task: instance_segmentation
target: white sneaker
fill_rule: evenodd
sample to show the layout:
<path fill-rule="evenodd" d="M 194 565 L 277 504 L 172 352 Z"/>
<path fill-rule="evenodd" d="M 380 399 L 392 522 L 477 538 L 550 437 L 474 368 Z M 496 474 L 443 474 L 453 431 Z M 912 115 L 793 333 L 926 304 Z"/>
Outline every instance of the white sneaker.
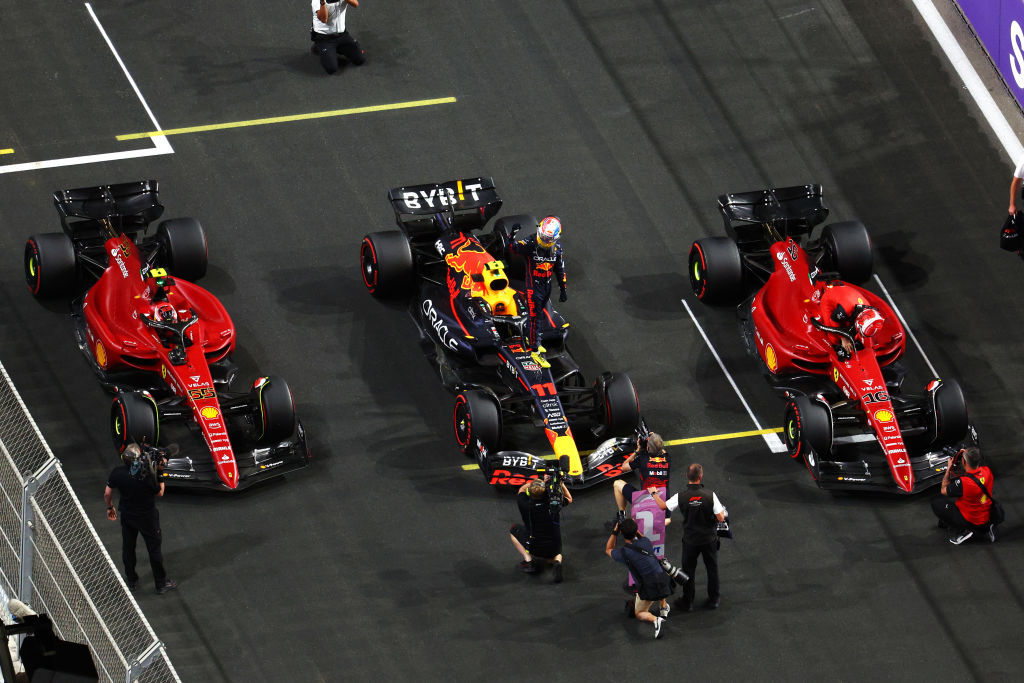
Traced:
<path fill-rule="evenodd" d="M 661 618 L 668 618 L 671 608 L 671 604 L 665 603 L 667 604 L 659 609 L 659 614 Z"/>
<path fill-rule="evenodd" d="M 987 533 L 988 538 L 990 542 L 994 543 L 996 540 L 995 525 L 991 524 L 990 523 Z"/>
<path fill-rule="evenodd" d="M 659 639 L 661 635 L 662 627 L 664 620 L 662 617 L 657 617 L 654 623 L 654 635 L 655 639 Z"/>
<path fill-rule="evenodd" d="M 959 545 L 972 538 L 973 534 L 973 530 L 966 530 L 956 535 L 949 538 L 950 543 L 955 545 Z"/>

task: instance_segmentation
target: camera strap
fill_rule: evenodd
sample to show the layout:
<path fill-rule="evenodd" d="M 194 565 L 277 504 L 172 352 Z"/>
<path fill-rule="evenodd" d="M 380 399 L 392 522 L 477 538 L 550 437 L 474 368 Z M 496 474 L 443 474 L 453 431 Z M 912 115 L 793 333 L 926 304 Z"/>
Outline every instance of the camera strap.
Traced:
<path fill-rule="evenodd" d="M 986 496 L 995 504 L 996 500 L 991 494 L 983 483 L 973 475 L 965 472 L 962 476 L 968 477 L 975 482 Z"/>

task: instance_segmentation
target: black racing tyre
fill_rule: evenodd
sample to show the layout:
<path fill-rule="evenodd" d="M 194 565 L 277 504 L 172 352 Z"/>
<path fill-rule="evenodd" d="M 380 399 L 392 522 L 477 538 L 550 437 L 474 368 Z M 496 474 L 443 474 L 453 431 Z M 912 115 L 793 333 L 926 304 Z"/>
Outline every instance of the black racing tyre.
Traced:
<path fill-rule="evenodd" d="M 496 452 L 501 436 L 501 422 L 499 405 L 493 396 L 481 390 L 466 390 L 459 393 L 455 401 L 453 413 L 453 423 L 456 440 L 461 451 L 469 457 L 475 457 L 479 455 L 476 445 L 477 440 L 482 443 L 488 453 Z M 480 465 L 485 477 L 490 477 L 485 461 L 480 461 Z"/>
<path fill-rule="evenodd" d="M 935 438 L 933 444 L 936 447 L 955 444 L 963 440 L 967 436 L 969 424 L 968 412 L 964 395 L 959 383 L 954 380 L 945 380 L 936 390 L 934 397 L 935 419 Z"/>
<path fill-rule="evenodd" d="M 197 281 L 206 274 L 208 263 L 208 245 L 204 230 L 199 222 L 192 218 L 177 218 L 161 222 L 158 228 L 157 239 L 163 247 L 167 270 L 173 275 L 188 281 Z"/>
<path fill-rule="evenodd" d="M 826 255 L 826 268 L 838 272 L 841 280 L 856 284 L 861 284 L 869 279 L 873 270 L 873 256 L 870 238 L 865 226 L 860 221 L 845 221 L 826 226 L 823 230 L 821 239 Z"/>
<path fill-rule="evenodd" d="M 121 452 L 131 443 L 145 443 L 156 446 L 159 442 L 159 426 L 158 409 L 152 398 L 137 392 L 119 392 L 112 403 L 110 427 L 115 447 Z"/>
<path fill-rule="evenodd" d="M 395 298 L 408 294 L 411 286 L 414 264 L 411 248 L 407 238 L 399 231 L 387 231 L 368 234 L 364 237 L 361 244 L 360 261 L 363 282 L 370 294 L 378 298 Z"/>
<path fill-rule="evenodd" d="M 738 304 L 744 292 L 743 267 L 738 247 L 731 239 L 724 237 L 709 237 L 694 241 L 689 252 L 688 265 L 689 279 L 693 293 L 698 299 L 707 304 L 718 305 L 734 305 Z"/>
<path fill-rule="evenodd" d="M 32 236 L 27 240 L 24 252 L 24 265 L 26 281 L 33 295 L 40 298 L 61 296 L 70 294 L 75 286 L 77 278 L 76 257 L 71 240 L 63 233 L 46 233 Z"/>
<path fill-rule="evenodd" d="M 809 449 L 817 454 L 819 459 L 828 455 L 832 447 L 832 421 L 828 409 L 820 403 L 803 396 L 788 400 L 786 405 L 783 432 L 787 450 L 792 458 L 807 457 Z"/>
<path fill-rule="evenodd" d="M 629 375 L 625 373 L 611 373 L 603 382 L 599 382 L 597 387 L 601 394 L 600 399 L 601 413 L 600 420 L 605 429 L 606 436 L 620 437 L 633 435 L 640 419 L 638 396 Z"/>
<path fill-rule="evenodd" d="M 259 378 L 254 384 L 252 395 L 255 435 L 258 442 L 266 444 L 275 444 L 284 440 L 291 436 L 295 430 L 296 418 L 293 395 L 288 384 L 283 378 L 276 376 Z"/>

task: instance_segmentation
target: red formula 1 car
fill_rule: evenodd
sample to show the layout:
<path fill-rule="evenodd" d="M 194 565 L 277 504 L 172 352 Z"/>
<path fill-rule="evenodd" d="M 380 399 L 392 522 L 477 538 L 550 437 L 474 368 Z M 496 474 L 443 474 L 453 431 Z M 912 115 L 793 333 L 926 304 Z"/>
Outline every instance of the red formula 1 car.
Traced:
<path fill-rule="evenodd" d="M 715 237 L 694 241 L 689 254 L 689 277 L 694 294 L 705 303 L 738 304 L 742 334 L 748 350 L 758 359 L 772 386 L 787 400 L 783 435 L 792 458 L 803 458 L 815 481 L 823 488 L 878 488 L 906 494 L 938 484 L 948 459 L 941 449 L 969 437 L 976 442 L 960 386 L 953 380 L 932 379 L 921 394 L 905 394 L 901 389 L 906 372 L 899 361 L 905 350 L 906 334 L 898 316 L 881 297 L 852 283 L 868 280 L 874 267 L 870 240 L 863 224 L 853 221 L 825 225 L 819 239 L 811 240 L 811 230 L 828 216 L 819 184 L 719 196 L 719 207 L 731 238 Z"/>
<path fill-rule="evenodd" d="M 122 451 L 132 441 L 154 445 L 183 440 L 182 446 L 162 470 L 164 481 L 233 490 L 306 466 L 310 460 L 301 423 L 296 419 L 292 394 L 285 380 L 277 377 L 259 377 L 248 392 L 229 391 L 238 369 L 229 358 L 235 347 L 235 327 L 221 303 L 210 292 L 189 281 L 203 277 L 207 268 L 207 241 L 201 225 L 192 218 L 161 221 L 154 236 L 145 236 L 150 224 L 163 213 L 156 180 L 56 191 L 54 198 L 64 232 L 34 235 L 26 243 L 24 263 L 28 286 L 36 297 L 71 296 L 83 280 L 95 280 L 84 294 L 72 301 L 72 315 L 77 343 L 105 388 L 115 394 L 111 415 L 111 431 L 116 446 Z M 190 437 L 203 443 L 191 449 L 184 440 Z"/>

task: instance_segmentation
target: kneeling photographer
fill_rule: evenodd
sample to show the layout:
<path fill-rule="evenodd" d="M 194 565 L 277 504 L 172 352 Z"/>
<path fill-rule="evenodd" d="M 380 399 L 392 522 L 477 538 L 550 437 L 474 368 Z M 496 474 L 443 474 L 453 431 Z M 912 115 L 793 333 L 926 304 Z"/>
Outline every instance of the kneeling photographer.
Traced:
<path fill-rule="evenodd" d="M 636 619 L 654 624 L 654 638 L 660 638 L 664 620 L 670 609 L 667 599 L 673 589 L 669 571 L 681 573 L 670 565 L 664 566 L 662 561 L 656 556 L 651 541 L 639 533 L 637 523 L 632 519 L 626 519 L 615 525 L 606 544 L 605 552 L 613 560 L 626 565 L 637 584 L 637 589 L 633 611 Z M 649 611 L 654 602 L 659 602 L 659 617 Z M 623 548 L 616 548 L 616 538 L 620 533 L 624 538 Z M 685 580 L 684 574 L 680 579 Z"/>
<path fill-rule="evenodd" d="M 139 533 L 143 537 L 148 553 L 157 593 L 162 594 L 177 587 L 177 583 L 167 578 L 161 548 L 162 536 L 156 502 L 156 498 L 164 494 L 164 484 L 160 480 L 160 473 L 167 460 L 168 451 L 134 443 L 127 446 L 122 454 L 122 464 L 114 468 L 109 475 L 104 495 L 107 507 L 107 516 L 110 521 L 117 521 L 119 510 L 122 532 L 122 557 L 127 585 L 133 590 L 138 586 L 139 577 L 136 571 L 136 544 Z M 117 512 L 113 504 L 113 493 L 116 488 L 120 494 Z"/>
<path fill-rule="evenodd" d="M 993 504 L 992 490 L 994 479 L 991 469 L 983 465 L 981 451 L 976 447 L 969 447 L 958 451 L 949 458 L 938 496 L 933 499 L 931 504 L 934 514 L 939 518 L 939 526 L 951 530 L 950 543 L 958 545 L 970 539 L 977 533 L 991 542 L 995 542 L 995 525 L 1003 520 L 992 518 Z"/>

